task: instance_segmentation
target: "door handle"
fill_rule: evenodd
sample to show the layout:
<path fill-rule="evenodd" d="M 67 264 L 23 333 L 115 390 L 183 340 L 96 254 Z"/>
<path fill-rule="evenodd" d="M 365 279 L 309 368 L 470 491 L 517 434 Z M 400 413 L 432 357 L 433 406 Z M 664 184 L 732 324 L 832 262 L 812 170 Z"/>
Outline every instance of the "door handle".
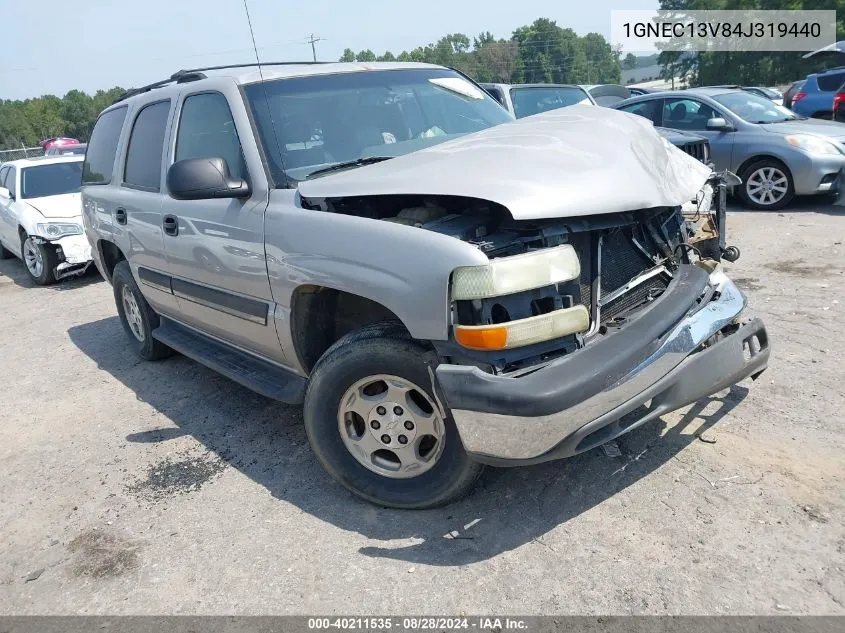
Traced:
<path fill-rule="evenodd" d="M 168 235 L 173 236 L 177 236 L 179 231 L 178 220 L 177 216 L 171 215 L 165 215 L 163 219 L 163 226 L 164 232 Z"/>
<path fill-rule="evenodd" d="M 123 225 L 127 225 L 127 211 L 123 208 L 116 208 L 114 214 L 115 220 L 117 224 Z"/>

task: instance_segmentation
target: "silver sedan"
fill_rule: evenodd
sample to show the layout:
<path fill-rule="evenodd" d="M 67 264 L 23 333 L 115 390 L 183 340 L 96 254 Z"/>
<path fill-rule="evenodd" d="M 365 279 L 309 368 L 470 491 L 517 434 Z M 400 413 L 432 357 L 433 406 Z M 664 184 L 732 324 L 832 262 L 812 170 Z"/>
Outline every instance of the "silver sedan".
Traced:
<path fill-rule="evenodd" d="M 845 124 L 801 117 L 769 100 L 742 90 L 718 88 L 700 88 L 649 94 L 628 99 L 615 105 L 616 109 L 643 116 L 659 126 L 691 132 L 706 137 L 711 144 L 711 158 L 717 170 L 729 170 L 743 179 L 736 192 L 747 206 L 759 209 L 771 210 L 783 208 L 796 195 L 808 195 L 838 192 L 840 184 L 845 184 Z"/>

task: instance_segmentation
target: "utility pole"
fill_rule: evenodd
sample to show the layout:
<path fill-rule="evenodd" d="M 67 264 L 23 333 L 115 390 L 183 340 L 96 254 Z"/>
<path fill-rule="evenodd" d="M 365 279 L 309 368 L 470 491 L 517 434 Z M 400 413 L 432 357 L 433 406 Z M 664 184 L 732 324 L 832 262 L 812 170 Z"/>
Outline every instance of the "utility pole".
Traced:
<path fill-rule="evenodd" d="M 317 61 L 315 43 L 323 40 L 323 38 L 317 37 L 312 33 L 306 42 L 311 44 L 312 49 L 313 61 L 315 62 Z"/>

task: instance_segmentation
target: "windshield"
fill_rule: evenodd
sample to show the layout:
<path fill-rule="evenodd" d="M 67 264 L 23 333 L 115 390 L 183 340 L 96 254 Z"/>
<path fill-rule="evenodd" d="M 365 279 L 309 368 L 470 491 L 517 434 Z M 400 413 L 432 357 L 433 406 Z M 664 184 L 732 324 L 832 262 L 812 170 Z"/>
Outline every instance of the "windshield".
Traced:
<path fill-rule="evenodd" d="M 311 173 L 333 165 L 371 157 L 394 157 L 512 120 L 511 116 L 485 92 L 453 71 L 442 69 L 416 69 L 346 73 L 273 80 L 246 86 L 244 91 L 255 120 L 274 180 L 279 186 L 288 179 L 303 180 Z"/>
<path fill-rule="evenodd" d="M 67 162 L 24 168 L 21 174 L 21 180 L 22 198 L 35 198 L 79 192 L 81 187 L 82 167 L 83 161 Z"/>
<path fill-rule="evenodd" d="M 796 120 L 800 118 L 788 109 L 769 100 L 747 92 L 733 92 L 714 96 L 713 99 L 727 108 L 733 113 L 748 122 L 753 123 L 771 123 L 792 120 Z"/>
<path fill-rule="evenodd" d="M 573 86 L 571 87 L 552 87 L 548 88 L 534 87 L 512 88 L 511 93 L 515 116 L 521 118 L 556 109 L 581 103 L 591 104 L 589 97 L 583 89 Z"/>

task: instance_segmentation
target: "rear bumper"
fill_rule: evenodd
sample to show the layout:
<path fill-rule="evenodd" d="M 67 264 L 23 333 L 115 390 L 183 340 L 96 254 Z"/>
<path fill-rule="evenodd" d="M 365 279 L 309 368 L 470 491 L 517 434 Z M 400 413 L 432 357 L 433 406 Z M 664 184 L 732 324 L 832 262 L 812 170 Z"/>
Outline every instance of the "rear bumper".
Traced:
<path fill-rule="evenodd" d="M 466 449 L 476 460 L 497 465 L 531 464 L 569 456 L 591 449 L 658 416 L 689 404 L 765 370 L 769 356 L 769 342 L 764 325 L 758 318 L 737 326 L 737 318 L 745 306 L 745 296 L 719 269 L 708 277 L 702 270 L 691 267 L 680 272 L 663 296 L 626 327 L 589 347 L 517 377 L 487 374 L 472 366 L 439 365 L 436 376 Z"/>

